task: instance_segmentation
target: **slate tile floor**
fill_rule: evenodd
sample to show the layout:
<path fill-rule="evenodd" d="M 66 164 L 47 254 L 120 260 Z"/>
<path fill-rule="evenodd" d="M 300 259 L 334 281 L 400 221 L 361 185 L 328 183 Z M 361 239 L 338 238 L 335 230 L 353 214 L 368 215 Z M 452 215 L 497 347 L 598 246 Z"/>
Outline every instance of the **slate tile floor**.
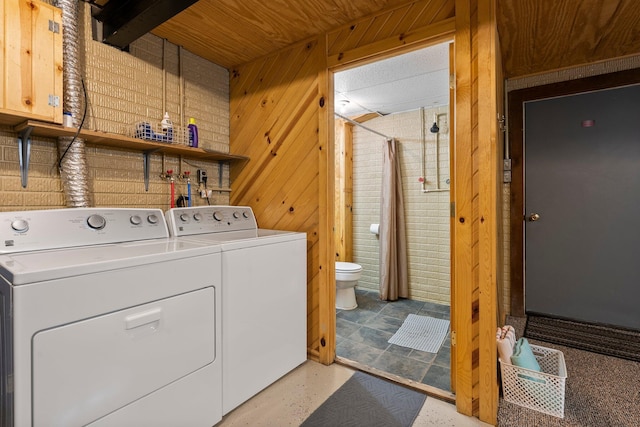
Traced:
<path fill-rule="evenodd" d="M 438 353 L 430 353 L 391 344 L 387 342 L 402 324 L 409 313 L 450 320 L 450 306 L 438 304 L 404 299 L 392 302 L 380 301 L 378 292 L 356 289 L 357 308 L 352 310 L 336 310 L 337 324 L 336 352 L 338 356 L 393 374 L 429 385 L 450 392 L 450 332 L 446 337 Z"/>

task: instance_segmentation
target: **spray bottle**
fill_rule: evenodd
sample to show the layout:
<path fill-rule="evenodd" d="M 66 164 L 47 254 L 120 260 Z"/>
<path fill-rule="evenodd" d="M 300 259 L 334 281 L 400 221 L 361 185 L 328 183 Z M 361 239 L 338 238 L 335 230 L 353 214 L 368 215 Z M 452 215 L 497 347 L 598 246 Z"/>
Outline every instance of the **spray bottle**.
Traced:
<path fill-rule="evenodd" d="M 188 126 L 189 144 L 187 144 L 191 147 L 197 148 L 198 146 L 198 130 L 194 118 L 190 118 Z"/>

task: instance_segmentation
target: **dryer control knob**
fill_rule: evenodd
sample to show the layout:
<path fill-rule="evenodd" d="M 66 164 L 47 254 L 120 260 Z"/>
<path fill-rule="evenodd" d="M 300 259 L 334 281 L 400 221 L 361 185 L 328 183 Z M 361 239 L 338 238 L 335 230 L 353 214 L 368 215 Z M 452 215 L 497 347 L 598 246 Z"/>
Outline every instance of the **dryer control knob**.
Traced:
<path fill-rule="evenodd" d="M 12 229 L 18 232 L 24 232 L 28 231 L 29 227 L 29 223 L 25 220 L 20 219 L 12 222 L 11 225 Z"/>
<path fill-rule="evenodd" d="M 248 219 L 249 218 L 249 214 L 245 211 L 246 212 L 242 212 L 244 213 L 242 214 L 244 218 Z"/>
<path fill-rule="evenodd" d="M 152 214 L 147 217 L 147 221 L 151 224 L 156 224 L 158 223 L 158 219 L 157 215 L 153 214 Z"/>
<path fill-rule="evenodd" d="M 137 215 L 133 215 L 130 219 L 131 224 L 136 225 L 140 225 L 142 221 L 141 217 Z"/>
<path fill-rule="evenodd" d="M 182 222 L 187 222 L 189 220 L 189 216 L 188 215 L 183 213 L 182 215 L 181 213 L 179 217 Z"/>
<path fill-rule="evenodd" d="M 104 228 L 106 226 L 106 222 L 105 218 L 100 215 L 96 214 L 92 214 L 94 215 L 90 215 L 87 219 L 87 223 L 89 227 L 96 230 L 100 230 Z"/>
<path fill-rule="evenodd" d="M 223 218 L 223 214 L 217 211 L 213 213 L 213 218 L 217 221 L 221 221 Z"/>
<path fill-rule="evenodd" d="M 194 217 L 193 215 L 195 221 L 201 221 L 203 217 L 202 216 L 200 213 L 196 213 L 195 215 L 194 213 Z"/>
<path fill-rule="evenodd" d="M 233 218 L 236 219 L 237 219 L 241 216 L 240 215 L 236 210 L 233 214 Z"/>

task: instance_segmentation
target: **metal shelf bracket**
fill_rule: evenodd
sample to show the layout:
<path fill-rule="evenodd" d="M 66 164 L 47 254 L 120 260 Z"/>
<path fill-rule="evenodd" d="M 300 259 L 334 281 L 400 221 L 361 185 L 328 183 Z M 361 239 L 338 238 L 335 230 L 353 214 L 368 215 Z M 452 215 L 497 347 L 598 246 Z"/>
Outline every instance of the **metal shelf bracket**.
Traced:
<path fill-rule="evenodd" d="M 219 161 L 218 164 L 219 165 L 218 170 L 219 172 L 218 177 L 219 181 L 218 184 L 218 188 L 223 188 L 223 174 L 224 176 L 223 170 L 223 166 L 228 162 L 223 161 Z"/>
<path fill-rule="evenodd" d="M 160 149 L 155 149 L 151 150 L 148 150 L 143 152 L 143 165 L 144 183 L 145 191 L 148 191 L 149 187 L 150 165 L 150 155 L 159 150 Z"/>
<path fill-rule="evenodd" d="M 22 187 L 25 188 L 27 187 L 29 164 L 30 162 L 31 140 L 31 135 L 33 128 L 32 126 L 28 126 L 19 132 L 18 141 L 19 161 Z"/>

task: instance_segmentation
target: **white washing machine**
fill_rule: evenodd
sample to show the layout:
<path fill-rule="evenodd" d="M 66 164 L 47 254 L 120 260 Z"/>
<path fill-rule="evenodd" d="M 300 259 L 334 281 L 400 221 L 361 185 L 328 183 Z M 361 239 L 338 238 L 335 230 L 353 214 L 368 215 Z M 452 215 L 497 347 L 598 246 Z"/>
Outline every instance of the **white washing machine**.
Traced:
<path fill-rule="evenodd" d="M 208 206 L 204 207 L 176 208 L 165 212 L 171 235 L 183 240 L 219 245 L 222 250 L 222 338 L 223 360 L 223 416 L 271 384 L 306 360 L 307 273 L 306 256 L 307 248 L 306 233 L 259 229 L 251 208 L 231 206 Z"/>
<path fill-rule="evenodd" d="M 220 250 L 214 246 L 170 239 L 162 211 L 153 209 L 74 208 L 65 209 L 0 213 L 0 332 L 1 346 L 0 425 L 17 427 L 38 426 L 212 426 L 221 420 L 221 299 Z"/>

